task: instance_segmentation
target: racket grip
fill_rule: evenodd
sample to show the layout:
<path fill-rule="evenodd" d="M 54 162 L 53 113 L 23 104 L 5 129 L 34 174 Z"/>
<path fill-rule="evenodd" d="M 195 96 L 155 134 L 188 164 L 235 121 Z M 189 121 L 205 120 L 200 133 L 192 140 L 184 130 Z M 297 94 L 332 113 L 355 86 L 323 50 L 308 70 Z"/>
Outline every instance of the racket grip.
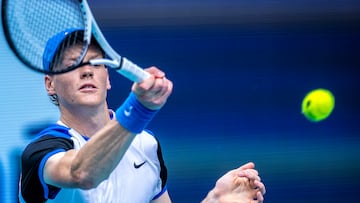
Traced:
<path fill-rule="evenodd" d="M 123 57 L 120 69 L 117 69 L 117 72 L 121 74 L 127 78 L 134 82 L 141 82 L 149 77 L 150 77 L 150 73 L 147 72 L 129 60 L 127 58 Z"/>

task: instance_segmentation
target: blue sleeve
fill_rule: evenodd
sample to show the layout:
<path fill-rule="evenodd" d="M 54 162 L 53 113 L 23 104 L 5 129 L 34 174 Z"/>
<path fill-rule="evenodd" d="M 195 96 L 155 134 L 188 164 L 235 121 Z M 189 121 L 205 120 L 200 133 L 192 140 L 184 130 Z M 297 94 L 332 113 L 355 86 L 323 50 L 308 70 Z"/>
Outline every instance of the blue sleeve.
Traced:
<path fill-rule="evenodd" d="M 21 185 L 21 195 L 23 199 L 27 202 L 43 202 L 50 198 L 51 199 L 55 197 L 60 190 L 60 188 L 45 184 L 43 180 L 42 171 L 47 159 L 52 155 L 59 152 L 68 150 L 73 149 L 73 143 L 70 137 L 49 135 L 46 135 L 39 137 L 30 143 L 25 149 L 22 154 L 21 161 L 22 166 Z"/>

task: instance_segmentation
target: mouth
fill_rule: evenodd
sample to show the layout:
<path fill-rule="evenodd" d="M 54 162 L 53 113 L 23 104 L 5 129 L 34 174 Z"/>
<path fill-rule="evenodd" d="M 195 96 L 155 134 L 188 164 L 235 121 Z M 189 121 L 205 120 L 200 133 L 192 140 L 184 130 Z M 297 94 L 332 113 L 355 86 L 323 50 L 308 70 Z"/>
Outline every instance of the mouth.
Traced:
<path fill-rule="evenodd" d="M 80 90 L 94 90 L 98 88 L 94 85 L 92 84 L 91 84 L 86 84 L 82 85 L 79 89 Z"/>

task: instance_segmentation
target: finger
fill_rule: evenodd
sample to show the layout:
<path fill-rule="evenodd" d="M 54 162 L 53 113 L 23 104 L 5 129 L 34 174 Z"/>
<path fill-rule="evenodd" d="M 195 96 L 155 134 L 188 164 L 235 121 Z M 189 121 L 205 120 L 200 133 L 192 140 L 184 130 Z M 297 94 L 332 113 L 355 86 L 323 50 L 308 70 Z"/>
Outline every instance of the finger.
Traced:
<path fill-rule="evenodd" d="M 134 83 L 132 87 L 132 91 L 137 95 L 141 95 L 150 90 L 154 85 L 156 79 L 155 78 L 152 74 L 150 77 L 146 79 L 139 83 Z"/>
<path fill-rule="evenodd" d="M 259 176 L 258 171 L 253 169 L 248 169 L 246 170 L 238 171 L 237 174 L 239 177 L 246 177 L 250 179 L 251 180 L 259 180 L 259 181 L 261 180 Z"/>
<path fill-rule="evenodd" d="M 147 91 L 149 92 L 144 93 L 144 97 L 149 99 L 152 98 L 155 100 L 157 99 L 161 99 L 169 90 L 169 87 L 171 82 L 167 79 L 165 77 L 163 78 L 156 78 L 154 82 L 154 85 Z"/>
<path fill-rule="evenodd" d="M 137 95 L 141 95 L 148 91 L 154 86 L 157 79 L 161 79 L 165 77 L 165 73 L 156 67 L 154 66 L 152 66 L 152 67 L 144 69 L 146 71 L 151 75 L 150 77 L 138 83 L 134 83 L 133 88 L 132 86 L 132 91 L 136 93 Z"/>
<path fill-rule="evenodd" d="M 154 66 L 147 68 L 144 70 L 150 73 L 150 74 L 157 78 L 160 78 L 165 77 L 165 73 L 156 67 Z"/>
<path fill-rule="evenodd" d="M 158 109 L 162 107 L 166 102 L 172 91 L 173 85 L 171 81 L 166 79 L 162 79 L 165 81 L 159 82 L 160 87 L 155 87 L 150 90 L 142 95 L 139 96 L 140 100 L 144 102 L 144 105 L 151 109 Z M 160 84 L 161 83 L 166 83 L 164 84 Z"/>
<path fill-rule="evenodd" d="M 150 101 L 150 97 L 151 99 L 152 97 L 151 101 L 152 100 L 154 104 L 158 104 L 159 105 L 166 102 L 167 100 L 167 99 L 171 93 L 171 87 L 167 86 L 166 86 L 162 88 L 160 88 L 157 92 L 153 92 L 153 94 L 149 95 L 148 96 Z"/>
<path fill-rule="evenodd" d="M 255 180 L 254 183 L 261 193 L 262 194 L 264 195 L 266 193 L 266 189 L 264 184 L 260 181 Z"/>
<path fill-rule="evenodd" d="M 249 162 L 239 167 L 238 169 L 243 170 L 247 169 L 251 169 L 255 168 L 255 164 L 253 162 Z"/>
<path fill-rule="evenodd" d="M 166 86 L 166 81 L 169 81 L 164 77 L 157 77 L 153 75 L 152 74 L 149 78 L 139 83 L 134 83 L 132 90 L 134 92 L 138 95 L 143 95 L 148 94 L 148 95 L 144 97 L 151 97 L 162 91 L 165 91 L 167 87 Z"/>
<path fill-rule="evenodd" d="M 264 200 L 263 194 L 259 191 L 256 193 L 256 199 L 258 203 L 262 203 Z"/>
<path fill-rule="evenodd" d="M 161 81 L 163 86 L 159 92 L 157 93 L 161 96 L 168 95 L 172 92 L 173 84 L 172 82 L 165 77 L 161 79 L 163 80 Z"/>

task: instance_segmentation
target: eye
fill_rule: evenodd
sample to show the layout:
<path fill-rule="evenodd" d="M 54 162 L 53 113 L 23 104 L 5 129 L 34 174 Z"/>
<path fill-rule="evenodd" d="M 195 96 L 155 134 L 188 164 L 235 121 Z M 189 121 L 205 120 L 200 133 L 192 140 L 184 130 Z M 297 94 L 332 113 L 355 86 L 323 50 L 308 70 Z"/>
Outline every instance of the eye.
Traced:
<path fill-rule="evenodd" d="M 93 67 L 98 68 L 100 68 L 104 66 L 101 64 L 95 64 L 97 65 L 93 65 Z"/>
<path fill-rule="evenodd" d="M 62 66 L 67 67 L 73 66 L 76 62 L 76 59 L 65 59 L 62 64 Z"/>

